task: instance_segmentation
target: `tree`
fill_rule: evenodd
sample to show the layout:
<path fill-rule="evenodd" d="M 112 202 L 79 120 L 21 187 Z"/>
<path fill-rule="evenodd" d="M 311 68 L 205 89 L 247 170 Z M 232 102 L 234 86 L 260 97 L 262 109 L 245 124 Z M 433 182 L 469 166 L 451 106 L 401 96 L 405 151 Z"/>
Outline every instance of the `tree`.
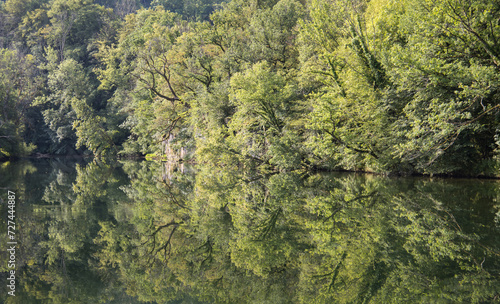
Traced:
<path fill-rule="evenodd" d="M 121 98 L 125 95 L 128 102 L 124 105 L 122 100 L 117 100 L 118 104 L 129 116 L 123 125 L 130 129 L 131 135 L 130 139 L 125 145 L 124 153 L 150 153 L 164 150 L 164 143 L 183 121 L 188 106 L 181 98 L 183 93 L 182 84 L 176 72 L 176 66 L 180 64 L 177 58 L 171 56 L 169 52 L 176 40 L 185 29 L 178 15 L 168 12 L 158 6 L 156 9 L 140 10 L 134 15 L 127 16 L 126 23 L 121 32 L 121 38 L 116 48 L 110 48 L 102 44 L 99 57 L 104 62 L 104 67 L 98 71 L 103 83 L 102 88 L 118 87 L 115 93 L 116 98 Z"/>
<path fill-rule="evenodd" d="M 419 171 L 430 172 L 464 172 L 479 174 L 489 172 L 485 167 L 491 166 L 491 161 L 496 155 L 496 127 L 498 95 L 497 62 L 498 44 L 496 39 L 499 28 L 490 20 L 499 14 L 492 2 L 486 1 L 467 3 L 460 1 L 448 1 L 441 3 L 432 3 L 428 1 L 407 1 L 397 5 L 388 4 L 387 9 L 399 12 L 401 17 L 396 17 L 390 14 L 381 18 L 382 30 L 379 42 L 386 38 L 397 40 L 390 46 L 381 42 L 380 47 L 385 50 L 384 55 L 392 80 L 397 86 L 397 96 L 404 96 L 401 116 L 395 124 L 395 132 L 401 136 L 403 142 L 397 146 L 396 156 L 413 164 Z M 390 98 L 392 105 L 399 102 Z"/>
<path fill-rule="evenodd" d="M 0 88 L 0 158 L 10 157 L 14 157 L 31 153 L 36 146 L 26 144 L 23 139 L 23 136 L 26 131 L 26 127 L 30 127 L 27 113 L 39 91 L 40 85 L 39 78 L 39 71 L 36 69 L 34 57 L 30 55 L 25 55 L 16 50 L 0 49 L 0 77 L 1 81 Z"/>
<path fill-rule="evenodd" d="M 310 10 L 310 20 L 304 21 L 301 27 L 302 57 L 303 72 L 310 74 L 302 76 L 308 82 L 312 82 L 313 91 L 310 95 L 312 107 L 308 125 L 314 132 L 310 144 L 320 160 L 319 165 L 347 168 L 353 170 L 398 170 L 387 151 L 392 144 L 389 135 L 391 118 L 383 101 L 384 91 L 387 82 L 384 70 L 370 40 L 365 19 L 366 3 L 362 1 L 351 2 L 339 1 L 330 1 L 326 2 L 313 1 Z"/>
<path fill-rule="evenodd" d="M 242 157 L 262 163 L 267 162 L 272 158 L 289 157 L 293 164 L 279 163 L 284 166 L 296 166 L 300 159 L 297 151 L 282 155 L 273 155 L 272 152 L 277 152 L 274 146 L 284 144 L 287 137 L 295 134 L 286 134 L 293 131 L 287 128 L 290 122 L 294 118 L 294 98 L 296 98 L 293 85 L 287 84 L 284 75 L 271 69 L 267 63 L 262 62 L 256 64 L 243 74 L 238 74 L 232 77 L 231 82 L 230 97 L 236 109 L 228 125 L 228 137 L 226 141 L 229 147 L 229 152 L 240 154 Z"/>
<path fill-rule="evenodd" d="M 172 0 L 154 0 L 151 4 L 152 6 L 159 5 L 163 6 L 167 10 L 178 14 L 182 16 L 186 19 L 192 21 L 208 21 L 210 14 L 222 3 L 226 2 L 226 0 L 190 0 L 186 1 Z"/>

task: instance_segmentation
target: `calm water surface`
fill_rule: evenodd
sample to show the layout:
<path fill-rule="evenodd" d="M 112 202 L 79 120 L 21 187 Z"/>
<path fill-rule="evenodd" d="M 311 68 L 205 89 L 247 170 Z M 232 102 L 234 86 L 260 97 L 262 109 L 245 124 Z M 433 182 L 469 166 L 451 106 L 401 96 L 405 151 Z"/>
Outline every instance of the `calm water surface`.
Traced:
<path fill-rule="evenodd" d="M 112 162 L 54 159 L 0 163 L 0 236 L 2 284 L 0 290 L 0 302 L 14 303 L 500 303 L 500 182 L 495 180 L 460 179 L 392 178 L 368 175 L 311 173 L 297 172 L 263 175 L 243 170 L 203 166 L 174 168 L 162 163 L 139 161 Z M 7 251 L 8 190 L 16 192 L 16 297 L 8 296 L 7 277 L 9 255 Z"/>

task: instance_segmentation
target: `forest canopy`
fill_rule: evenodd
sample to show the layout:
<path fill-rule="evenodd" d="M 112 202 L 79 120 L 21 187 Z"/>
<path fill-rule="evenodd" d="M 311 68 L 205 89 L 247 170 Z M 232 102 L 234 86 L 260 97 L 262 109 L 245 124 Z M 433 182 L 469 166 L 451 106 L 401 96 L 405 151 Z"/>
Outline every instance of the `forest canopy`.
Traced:
<path fill-rule="evenodd" d="M 0 160 L 31 155 L 83 155 L 108 156 L 153 155 L 159 158 L 276 171 L 301 169 L 355 170 L 402 174 L 422 173 L 479 176 L 498 176 L 500 137 L 500 6 L 497 1 L 365 0 L 254 0 L 250 1 L 178 0 L 7 0 L 0 3 Z"/>

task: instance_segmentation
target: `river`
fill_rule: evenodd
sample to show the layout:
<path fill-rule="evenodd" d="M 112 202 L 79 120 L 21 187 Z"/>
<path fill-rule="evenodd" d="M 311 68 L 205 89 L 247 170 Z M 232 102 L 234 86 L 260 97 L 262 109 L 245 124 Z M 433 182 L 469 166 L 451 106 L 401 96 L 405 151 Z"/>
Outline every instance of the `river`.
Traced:
<path fill-rule="evenodd" d="M 2 282 L 0 302 L 15 303 L 491 303 L 500 301 L 500 182 L 496 180 L 407 177 L 388 177 L 364 174 L 293 172 L 263 174 L 243 168 L 218 168 L 211 166 L 174 166 L 163 163 L 143 161 L 108 161 L 60 158 L 25 160 L 0 164 L 1 264 Z M 9 278 L 15 271 L 13 289 Z M 8 265 L 13 256 L 14 267 Z"/>

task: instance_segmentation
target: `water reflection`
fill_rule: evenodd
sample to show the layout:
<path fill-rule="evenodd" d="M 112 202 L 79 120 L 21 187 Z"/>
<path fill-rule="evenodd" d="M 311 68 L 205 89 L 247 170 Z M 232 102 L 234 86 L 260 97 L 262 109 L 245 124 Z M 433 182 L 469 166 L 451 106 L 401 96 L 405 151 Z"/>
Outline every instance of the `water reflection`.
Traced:
<path fill-rule="evenodd" d="M 491 180 L 432 180 L 420 178 L 391 179 L 367 175 L 337 174 L 316 174 L 300 172 L 260 175 L 251 172 L 200 166 L 196 168 L 178 168 L 159 163 L 124 161 L 119 163 L 55 161 L 4 163 L 0 168 L 1 185 L 16 190 L 22 200 L 18 209 L 20 252 L 18 258 L 17 297 L 7 297 L 5 289 L 1 296 L 7 303 L 341 303 L 488 303 L 500 300 L 499 183 Z M 6 214 L 6 203 L 2 201 L 2 214 Z"/>

